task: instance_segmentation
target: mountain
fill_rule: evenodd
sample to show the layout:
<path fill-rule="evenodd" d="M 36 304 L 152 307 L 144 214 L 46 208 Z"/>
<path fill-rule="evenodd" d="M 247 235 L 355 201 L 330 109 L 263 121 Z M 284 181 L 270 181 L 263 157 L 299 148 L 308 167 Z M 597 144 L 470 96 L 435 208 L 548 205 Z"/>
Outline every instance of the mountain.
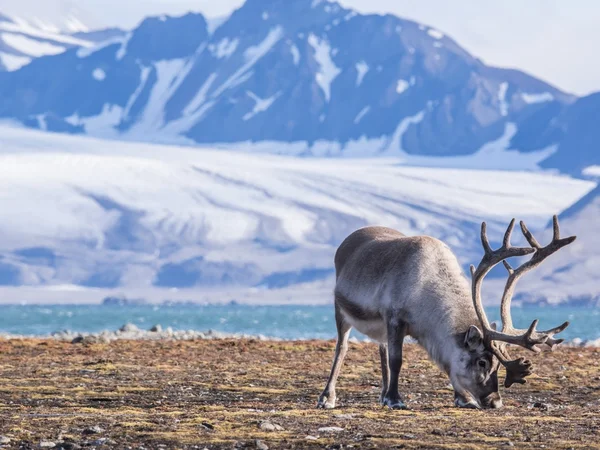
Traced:
<path fill-rule="evenodd" d="M 531 135 L 532 140 L 527 144 L 521 146 L 522 149 L 535 149 L 558 142 L 557 151 L 541 163 L 541 167 L 559 169 L 565 172 L 580 175 L 587 167 L 600 164 L 600 153 L 597 148 L 600 140 L 600 130 L 597 125 L 600 109 L 600 92 L 579 99 L 556 115 L 550 114 L 544 125 L 538 129 L 538 133 Z M 521 136 L 517 135 L 514 140 L 519 140 Z"/>
<path fill-rule="evenodd" d="M 505 149 L 516 135 L 527 141 L 576 99 L 522 72 L 486 66 L 438 30 L 390 15 L 360 15 L 333 2 L 317 0 L 249 0 L 213 31 L 202 15 L 148 18 L 126 36 L 86 50 L 72 49 L 54 57 L 42 58 L 15 72 L 0 74 L 0 117 L 15 120 L 34 128 L 112 138 L 169 143 L 246 145 L 249 149 L 301 155 L 393 155 L 466 156 L 484 149 L 492 142 L 502 141 Z M 541 161 L 554 151 L 555 142 L 549 141 L 532 152 Z"/>
<path fill-rule="evenodd" d="M 14 22 L 23 26 L 57 34 L 61 33 L 66 35 L 78 32 L 84 32 L 89 30 L 102 28 L 102 24 L 94 19 L 94 13 L 88 11 L 82 7 L 83 0 L 0 0 L 0 11 L 4 16 L 11 17 Z"/>
<path fill-rule="evenodd" d="M 67 16 L 65 27 L 69 28 L 70 32 L 61 31 L 58 27 L 37 18 L 28 21 L 18 17 L 10 17 L 0 13 L 0 71 L 15 71 L 28 64 L 34 59 L 44 56 L 57 55 L 64 52 L 68 49 L 89 48 L 104 40 L 117 38 L 126 34 L 121 30 L 113 29 L 90 31 L 78 20 L 73 16 Z"/>
<path fill-rule="evenodd" d="M 525 293 L 519 296 L 522 300 L 538 302 L 565 302 L 600 305 L 600 286 L 599 282 L 600 252 L 600 245 L 597 237 L 600 220 L 600 186 L 594 189 L 560 215 L 561 236 L 577 235 L 577 241 L 552 256 L 531 274 L 527 276 Z M 545 233 L 541 234 L 540 242 L 545 246 L 552 238 L 552 226 L 548 225 Z"/>
<path fill-rule="evenodd" d="M 592 189 L 595 183 L 544 173 L 447 169 L 400 166 L 380 158 L 349 159 L 297 158 L 236 153 L 223 150 L 117 142 L 0 126 L 2 141 L 0 156 L 0 264 L 0 285 L 56 288 L 63 285 L 112 290 L 169 289 L 278 288 L 331 280 L 333 275 L 333 256 L 336 248 L 347 235 L 359 227 L 372 224 L 390 225 L 408 234 L 428 234 L 441 238 L 454 249 L 465 267 L 480 258 L 481 245 L 478 239 L 480 220 L 488 220 L 490 239 L 496 244 L 501 238 L 508 218 L 515 216 L 525 219 L 533 229 L 543 228 L 549 216 L 568 207 Z"/>

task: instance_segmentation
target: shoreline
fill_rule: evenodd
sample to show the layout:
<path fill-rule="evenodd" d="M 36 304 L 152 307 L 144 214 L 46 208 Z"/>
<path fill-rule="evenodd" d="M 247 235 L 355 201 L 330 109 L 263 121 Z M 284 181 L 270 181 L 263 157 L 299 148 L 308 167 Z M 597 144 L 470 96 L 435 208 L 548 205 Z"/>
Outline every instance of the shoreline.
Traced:
<path fill-rule="evenodd" d="M 0 332 L 0 340 L 46 340 L 64 342 L 93 344 L 94 343 L 109 343 L 117 341 L 182 341 L 205 340 L 252 340 L 270 342 L 303 342 L 318 341 L 323 342 L 335 340 L 334 332 L 330 339 L 305 337 L 301 338 L 282 338 L 259 334 L 255 335 L 242 333 L 228 333 L 210 329 L 205 331 L 193 330 L 174 330 L 171 326 L 163 329 L 161 325 L 156 325 L 146 330 L 128 322 L 117 330 L 105 330 L 93 333 L 75 332 L 68 330 L 57 331 L 44 335 L 23 335 L 4 333 Z M 579 348 L 600 348 L 600 338 L 584 340 L 580 338 L 575 338 L 563 343 L 560 347 Z M 363 343 L 376 342 L 366 337 L 358 338 L 353 336 L 348 340 L 352 343 Z M 406 343 L 417 343 L 413 338 L 406 338 Z"/>

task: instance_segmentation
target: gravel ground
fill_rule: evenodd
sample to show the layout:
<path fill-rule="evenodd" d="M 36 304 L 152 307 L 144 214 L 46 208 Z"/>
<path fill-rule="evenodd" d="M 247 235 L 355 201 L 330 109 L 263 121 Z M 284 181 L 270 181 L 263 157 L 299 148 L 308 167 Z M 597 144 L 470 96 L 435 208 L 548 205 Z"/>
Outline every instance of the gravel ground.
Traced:
<path fill-rule="evenodd" d="M 527 384 L 503 391 L 504 409 L 477 411 L 454 408 L 447 378 L 428 360 L 422 348 L 407 344 L 400 389 L 410 409 L 406 411 L 390 411 L 377 405 L 380 378 L 377 346 L 369 343 L 352 343 L 338 385 L 338 409 L 326 411 L 315 409 L 316 400 L 326 380 L 333 355 L 334 341 L 283 342 L 252 339 L 141 340 L 84 340 L 74 344 L 66 339 L 0 339 L 0 449 L 65 448 L 199 449 L 236 448 L 455 448 L 600 448 L 600 348 L 563 348 L 551 353 L 528 355 L 536 365 L 536 373 Z"/>

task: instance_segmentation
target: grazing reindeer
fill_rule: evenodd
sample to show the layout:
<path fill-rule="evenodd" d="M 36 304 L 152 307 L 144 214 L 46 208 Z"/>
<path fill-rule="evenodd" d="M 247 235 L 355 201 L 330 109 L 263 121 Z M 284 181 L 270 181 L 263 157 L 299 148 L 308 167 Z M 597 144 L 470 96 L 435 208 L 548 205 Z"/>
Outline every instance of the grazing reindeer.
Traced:
<path fill-rule="evenodd" d="M 498 390 L 498 370 L 501 363 L 506 369 L 505 387 L 526 382 L 525 377 L 532 373 L 532 363 L 522 358 L 511 360 L 506 349 L 507 344 L 518 345 L 538 353 L 542 344 L 552 349 L 564 340 L 553 338 L 568 326 L 568 322 L 547 331 L 536 331 L 537 320 L 526 330 L 515 329 L 512 324 L 510 305 L 516 282 L 523 274 L 539 265 L 545 258 L 574 241 L 575 237 L 560 239 L 558 219 L 553 216 L 554 238 L 548 246 L 542 247 L 521 221 L 521 229 L 531 247 L 511 247 L 510 240 L 515 221 L 511 221 L 500 249 L 492 250 L 487 238 L 485 221 L 481 229 L 481 240 L 485 253 L 478 267 L 471 266 L 472 282 L 471 289 L 454 254 L 443 242 L 428 236 L 407 237 L 392 229 L 381 227 L 367 227 L 352 233 L 339 247 L 335 256 L 336 279 L 335 296 L 335 315 L 338 335 L 333 364 L 328 382 L 318 401 L 319 408 L 334 408 L 336 400 L 336 383 L 347 348 L 348 337 L 352 327 L 379 342 L 383 387 L 379 403 L 394 409 L 406 409 L 398 391 L 398 379 L 402 363 L 403 340 L 408 335 L 414 337 L 427 351 L 432 360 L 448 374 L 455 392 L 455 406 L 474 408 L 498 408 L 503 405 Z M 489 323 L 483 308 L 480 290 L 484 276 L 500 262 L 504 263 L 509 275 L 501 302 L 502 329 L 498 331 Z M 509 258 L 533 254 L 532 258 L 515 270 L 505 261 Z"/>

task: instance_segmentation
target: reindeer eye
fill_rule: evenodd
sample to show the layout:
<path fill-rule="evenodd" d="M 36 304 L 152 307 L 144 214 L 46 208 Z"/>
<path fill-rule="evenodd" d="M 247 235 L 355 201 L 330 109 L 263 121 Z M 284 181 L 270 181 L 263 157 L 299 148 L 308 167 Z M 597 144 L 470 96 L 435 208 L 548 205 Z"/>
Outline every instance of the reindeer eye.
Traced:
<path fill-rule="evenodd" d="M 479 367 L 484 368 L 486 368 L 487 364 L 488 363 L 484 360 L 479 360 L 478 363 Z"/>

